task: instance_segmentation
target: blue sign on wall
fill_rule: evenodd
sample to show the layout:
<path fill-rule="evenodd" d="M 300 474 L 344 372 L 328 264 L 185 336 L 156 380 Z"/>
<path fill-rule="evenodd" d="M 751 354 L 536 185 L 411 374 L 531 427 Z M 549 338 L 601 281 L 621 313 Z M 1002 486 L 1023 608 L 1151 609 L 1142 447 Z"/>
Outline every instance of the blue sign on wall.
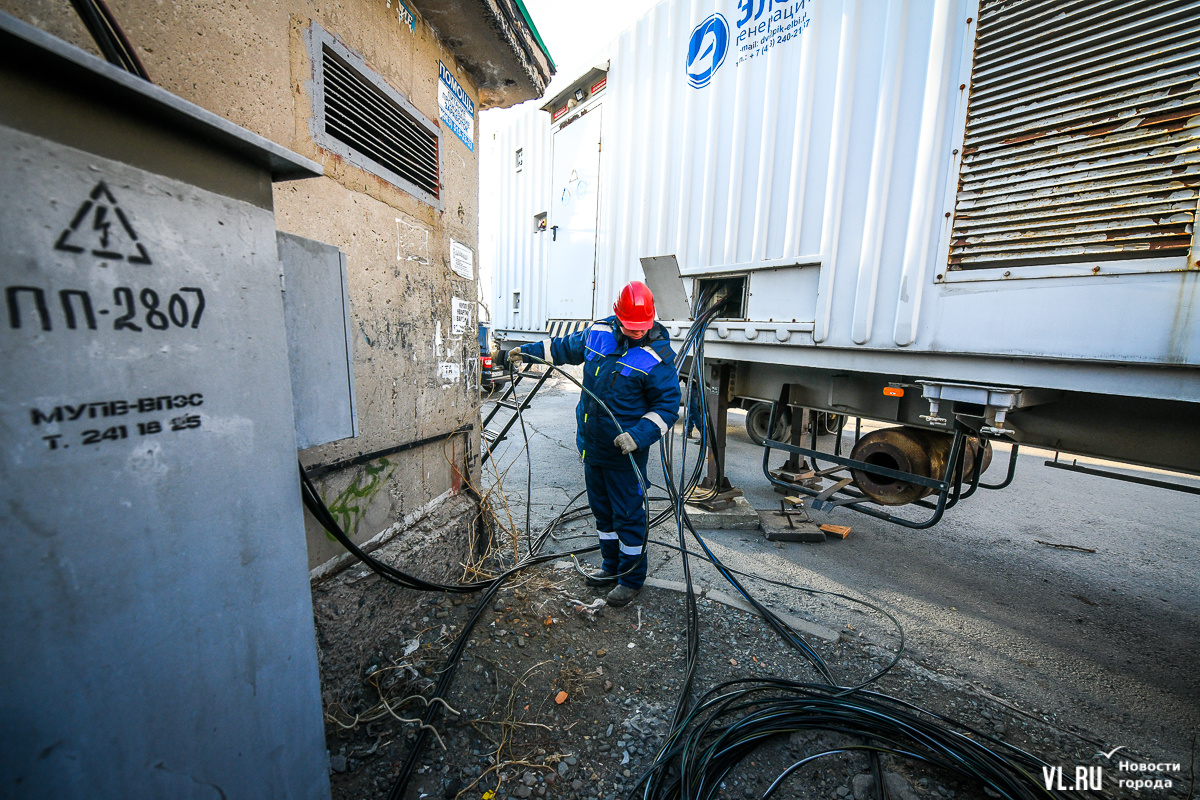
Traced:
<path fill-rule="evenodd" d="M 398 18 L 401 24 L 405 24 L 410 28 L 410 33 L 415 31 L 415 15 L 409 7 L 401 0 L 397 0 L 397 10 Z"/>
<path fill-rule="evenodd" d="M 445 65 L 439 60 L 439 81 L 438 94 L 440 118 L 469 150 L 473 151 L 473 135 L 475 104 Z"/>

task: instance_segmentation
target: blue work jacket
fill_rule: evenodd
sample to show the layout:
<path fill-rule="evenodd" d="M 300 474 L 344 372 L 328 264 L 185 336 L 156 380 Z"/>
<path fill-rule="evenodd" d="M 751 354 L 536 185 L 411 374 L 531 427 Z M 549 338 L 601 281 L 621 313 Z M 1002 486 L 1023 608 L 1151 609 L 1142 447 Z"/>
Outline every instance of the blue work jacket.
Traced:
<path fill-rule="evenodd" d="M 639 447 L 634 458 L 644 471 L 650 447 L 676 422 L 682 395 L 668 333 L 657 321 L 642 339 L 632 340 L 622 335 L 616 317 L 611 316 L 569 336 L 523 345 L 520 350 L 558 364 L 585 364 L 583 386 L 597 396 L 616 417 L 619 427 L 588 393 L 582 393 L 577 409 L 577 444 L 584 462 L 604 467 L 629 468 L 629 460 L 612 443 L 622 431 L 630 433 Z M 551 353 L 546 354 L 546 342 Z"/>

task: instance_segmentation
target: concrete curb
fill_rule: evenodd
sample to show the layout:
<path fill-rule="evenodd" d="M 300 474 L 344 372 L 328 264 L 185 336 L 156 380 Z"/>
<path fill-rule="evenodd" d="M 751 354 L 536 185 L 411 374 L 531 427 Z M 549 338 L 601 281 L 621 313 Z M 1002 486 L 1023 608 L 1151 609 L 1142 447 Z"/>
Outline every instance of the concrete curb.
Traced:
<path fill-rule="evenodd" d="M 832 642 L 840 641 L 839 633 L 823 626 L 788 614 L 776 612 L 777 616 L 787 625 L 794 630 Z M 759 614 L 755 608 L 740 598 L 719 590 L 696 587 L 696 596 L 753 614 Z M 683 582 L 666 580 L 651 577 L 646 579 L 644 586 L 682 593 L 686 593 L 686 586 Z"/>

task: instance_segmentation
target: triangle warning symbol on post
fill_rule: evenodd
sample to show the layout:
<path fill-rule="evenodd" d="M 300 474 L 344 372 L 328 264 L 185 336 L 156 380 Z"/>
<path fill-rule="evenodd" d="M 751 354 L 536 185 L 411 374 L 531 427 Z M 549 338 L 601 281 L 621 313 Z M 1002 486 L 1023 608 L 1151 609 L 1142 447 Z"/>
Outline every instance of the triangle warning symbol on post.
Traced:
<path fill-rule="evenodd" d="M 105 183 L 100 181 L 75 213 L 68 227 L 64 228 L 54 245 L 56 250 L 74 253 L 89 252 L 97 258 L 115 260 L 126 260 L 130 263 L 148 265 L 152 263 L 149 254 L 141 243 L 127 216 L 120 207 Z"/>

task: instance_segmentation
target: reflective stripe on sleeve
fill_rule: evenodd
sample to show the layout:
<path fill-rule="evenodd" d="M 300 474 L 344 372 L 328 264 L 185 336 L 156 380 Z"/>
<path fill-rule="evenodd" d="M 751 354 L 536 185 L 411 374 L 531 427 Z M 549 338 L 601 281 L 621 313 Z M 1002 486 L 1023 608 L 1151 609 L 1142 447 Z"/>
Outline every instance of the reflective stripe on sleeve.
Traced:
<path fill-rule="evenodd" d="M 541 343 L 543 347 L 543 357 L 546 362 L 554 363 L 551 347 L 552 339 L 548 337 L 541 339 Z"/>
<path fill-rule="evenodd" d="M 655 412 L 649 412 L 643 415 L 643 418 L 652 421 L 659 429 L 661 434 L 665 435 L 668 429 L 668 426 L 663 418 Z"/>
<path fill-rule="evenodd" d="M 647 345 L 640 348 L 648 353 L 653 357 L 656 362 L 662 363 L 662 358 L 658 354 L 652 347 Z"/>

